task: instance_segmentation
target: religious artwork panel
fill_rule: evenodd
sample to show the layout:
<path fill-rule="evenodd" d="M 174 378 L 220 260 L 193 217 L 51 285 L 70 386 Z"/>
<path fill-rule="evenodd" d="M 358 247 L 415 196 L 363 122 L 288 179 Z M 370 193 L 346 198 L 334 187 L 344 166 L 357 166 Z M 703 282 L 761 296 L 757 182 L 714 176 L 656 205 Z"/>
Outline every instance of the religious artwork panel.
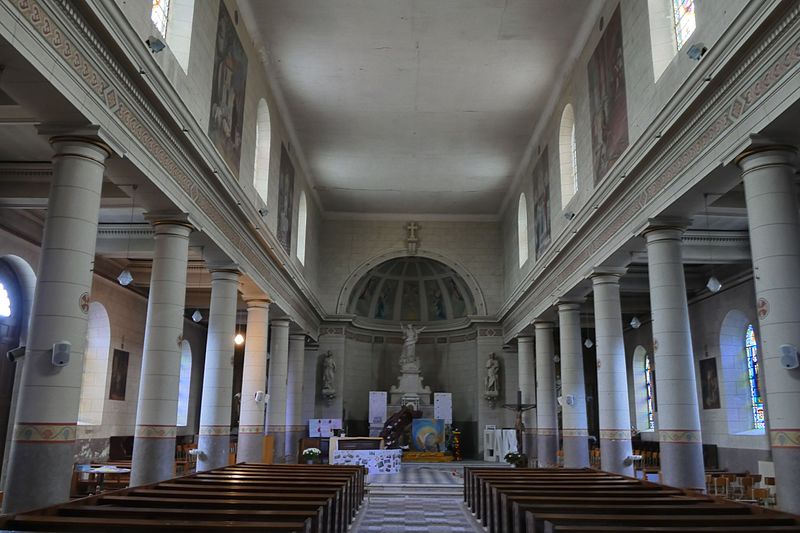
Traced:
<path fill-rule="evenodd" d="M 420 293 L 419 282 L 415 281 L 404 281 L 402 292 L 401 320 L 420 320 Z"/>
<path fill-rule="evenodd" d="M 444 451 L 444 420 L 440 419 L 414 419 L 412 422 L 412 438 L 413 448 L 418 451 L 422 451 L 435 452 Z"/>
<path fill-rule="evenodd" d="M 129 352 L 121 350 L 114 349 L 112 361 L 112 365 L 111 380 L 109 392 L 109 399 L 113 400 L 124 401 L 126 393 L 127 377 L 129 357 Z"/>
<path fill-rule="evenodd" d="M 291 240 L 293 213 L 294 183 L 294 167 L 285 145 L 282 144 L 279 177 L 278 229 L 277 236 L 279 241 L 287 252 L 291 254 Z"/>
<path fill-rule="evenodd" d="M 703 409 L 718 409 L 721 407 L 720 400 L 720 392 L 718 378 L 716 358 L 710 358 L 699 360 L 702 399 Z"/>
<path fill-rule="evenodd" d="M 551 240 L 550 214 L 548 152 L 546 147 L 542 153 L 533 171 L 533 188 L 534 210 L 535 236 L 535 251 L 537 259 L 544 252 L 549 245 Z"/>
<path fill-rule="evenodd" d="M 428 320 L 434 321 L 447 319 L 447 315 L 442 291 L 437 280 L 426 280 L 425 283 L 426 298 L 427 304 Z"/>
<path fill-rule="evenodd" d="M 394 315 L 395 295 L 397 291 L 398 281 L 399 280 L 387 278 L 384 281 L 381 287 L 376 304 L 374 318 L 379 319 L 391 320 L 394 319 Z"/>
<path fill-rule="evenodd" d="M 468 307 L 467 303 L 463 295 L 464 294 L 459 288 L 454 278 L 452 276 L 444 279 L 446 289 L 450 297 L 453 315 L 456 318 L 466 316 Z M 472 309 L 471 305 L 468 309 Z"/>
<path fill-rule="evenodd" d="M 588 63 L 588 71 L 594 178 L 595 183 L 600 181 L 621 155 L 628 145 L 628 123 L 621 18 L 619 5 L 608 21 L 605 31 Z"/>
<path fill-rule="evenodd" d="M 241 152 L 243 117 L 247 71 L 247 58 L 224 2 L 220 2 L 217 30 L 208 134 L 233 172 L 238 175 Z"/>
<path fill-rule="evenodd" d="M 358 316 L 368 316 L 374 294 L 378 284 L 379 284 L 379 278 L 375 277 L 370 277 L 359 292 L 354 311 Z"/>

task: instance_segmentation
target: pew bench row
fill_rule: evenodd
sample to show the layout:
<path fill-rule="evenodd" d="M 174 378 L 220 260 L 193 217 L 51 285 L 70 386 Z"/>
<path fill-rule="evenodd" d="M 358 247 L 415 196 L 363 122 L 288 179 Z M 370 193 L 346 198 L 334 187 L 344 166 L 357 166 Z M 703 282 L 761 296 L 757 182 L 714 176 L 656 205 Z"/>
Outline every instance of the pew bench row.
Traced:
<path fill-rule="evenodd" d="M 345 533 L 364 498 L 365 473 L 363 467 L 322 465 L 280 465 L 238 464 L 153 484 L 113 491 L 38 510 L 0 517 L 0 531 L 80 531 L 84 532 L 199 531 L 297 533 Z"/>
<path fill-rule="evenodd" d="M 716 531 L 747 532 L 800 531 L 800 517 L 665 486 L 638 479 L 591 469 L 523 469 L 465 468 L 464 499 L 478 520 L 492 533 L 525 533 L 631 531 L 699 531 L 711 533 Z"/>

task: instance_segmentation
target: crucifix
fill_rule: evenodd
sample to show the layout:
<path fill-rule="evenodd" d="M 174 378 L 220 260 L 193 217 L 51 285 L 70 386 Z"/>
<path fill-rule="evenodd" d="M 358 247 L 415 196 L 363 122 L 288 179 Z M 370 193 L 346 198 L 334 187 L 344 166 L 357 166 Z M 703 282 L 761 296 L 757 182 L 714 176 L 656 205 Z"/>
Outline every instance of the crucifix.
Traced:
<path fill-rule="evenodd" d="M 524 437 L 523 437 L 525 426 L 522 417 L 522 413 L 536 407 L 536 404 L 522 404 L 522 390 L 517 390 L 517 402 L 514 404 L 504 404 L 503 407 L 507 409 L 516 411 L 515 427 L 517 442 L 517 449 L 518 453 L 523 454 L 524 452 Z"/>
<path fill-rule="evenodd" d="M 419 225 L 415 222 L 409 222 L 406 227 L 407 232 L 407 236 L 406 240 L 408 252 L 411 256 L 412 255 L 416 254 L 418 242 L 419 242 L 416 232 L 419 228 Z"/>

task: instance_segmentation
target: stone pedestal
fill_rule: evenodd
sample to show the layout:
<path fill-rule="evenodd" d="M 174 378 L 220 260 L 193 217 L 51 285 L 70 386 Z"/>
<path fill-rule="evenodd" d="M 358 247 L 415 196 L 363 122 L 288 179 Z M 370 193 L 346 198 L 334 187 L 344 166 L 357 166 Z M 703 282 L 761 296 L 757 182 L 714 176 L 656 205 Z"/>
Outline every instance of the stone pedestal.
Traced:
<path fill-rule="evenodd" d="M 403 364 L 397 386 L 392 386 L 390 390 L 390 403 L 400 405 L 407 403 L 412 403 L 419 407 L 432 405 L 432 394 L 430 388 L 422 384 L 423 379 L 418 364 Z"/>
<path fill-rule="evenodd" d="M 151 272 L 141 375 L 137 405 L 135 436 L 132 462 L 131 485 L 139 485 L 153 483 L 174 477 L 175 445 L 180 372 L 180 342 L 183 332 L 187 264 L 190 227 L 179 220 L 156 218 L 150 222 L 154 225 L 155 237 L 155 247 Z"/>
<path fill-rule="evenodd" d="M 653 339 L 658 409 L 658 428 L 660 447 L 660 460 L 664 483 L 675 487 L 705 490 L 705 482 L 697 391 L 684 272 L 681 253 L 681 240 L 686 221 L 654 220 L 644 233 L 647 243 L 651 307 L 653 320 Z"/>
<path fill-rule="evenodd" d="M 796 514 L 800 513 L 800 396 L 800 369 L 785 369 L 781 364 L 781 345 L 800 347 L 800 318 L 797 307 L 800 296 L 800 225 L 796 195 L 796 151 L 794 147 L 781 146 L 758 147 L 740 156 L 738 164 L 742 168 L 747 206 L 759 325 L 758 348 L 762 363 L 762 386 L 766 392 L 765 403 L 766 417 L 775 470 L 778 508 Z M 660 380 L 660 368 L 656 369 Z M 659 388 L 659 409 L 661 389 Z"/>

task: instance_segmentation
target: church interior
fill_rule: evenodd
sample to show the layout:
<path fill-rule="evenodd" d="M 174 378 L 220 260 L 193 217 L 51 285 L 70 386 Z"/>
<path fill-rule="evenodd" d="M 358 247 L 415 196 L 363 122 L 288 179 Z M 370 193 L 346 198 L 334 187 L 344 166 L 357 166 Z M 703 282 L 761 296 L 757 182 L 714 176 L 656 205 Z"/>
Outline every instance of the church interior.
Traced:
<path fill-rule="evenodd" d="M 7 0 L 0 2 L 0 489 L 0 531 L 261 531 L 280 532 L 800 531 L 800 206 L 798 196 L 800 96 L 800 2 L 783 0 Z"/>

